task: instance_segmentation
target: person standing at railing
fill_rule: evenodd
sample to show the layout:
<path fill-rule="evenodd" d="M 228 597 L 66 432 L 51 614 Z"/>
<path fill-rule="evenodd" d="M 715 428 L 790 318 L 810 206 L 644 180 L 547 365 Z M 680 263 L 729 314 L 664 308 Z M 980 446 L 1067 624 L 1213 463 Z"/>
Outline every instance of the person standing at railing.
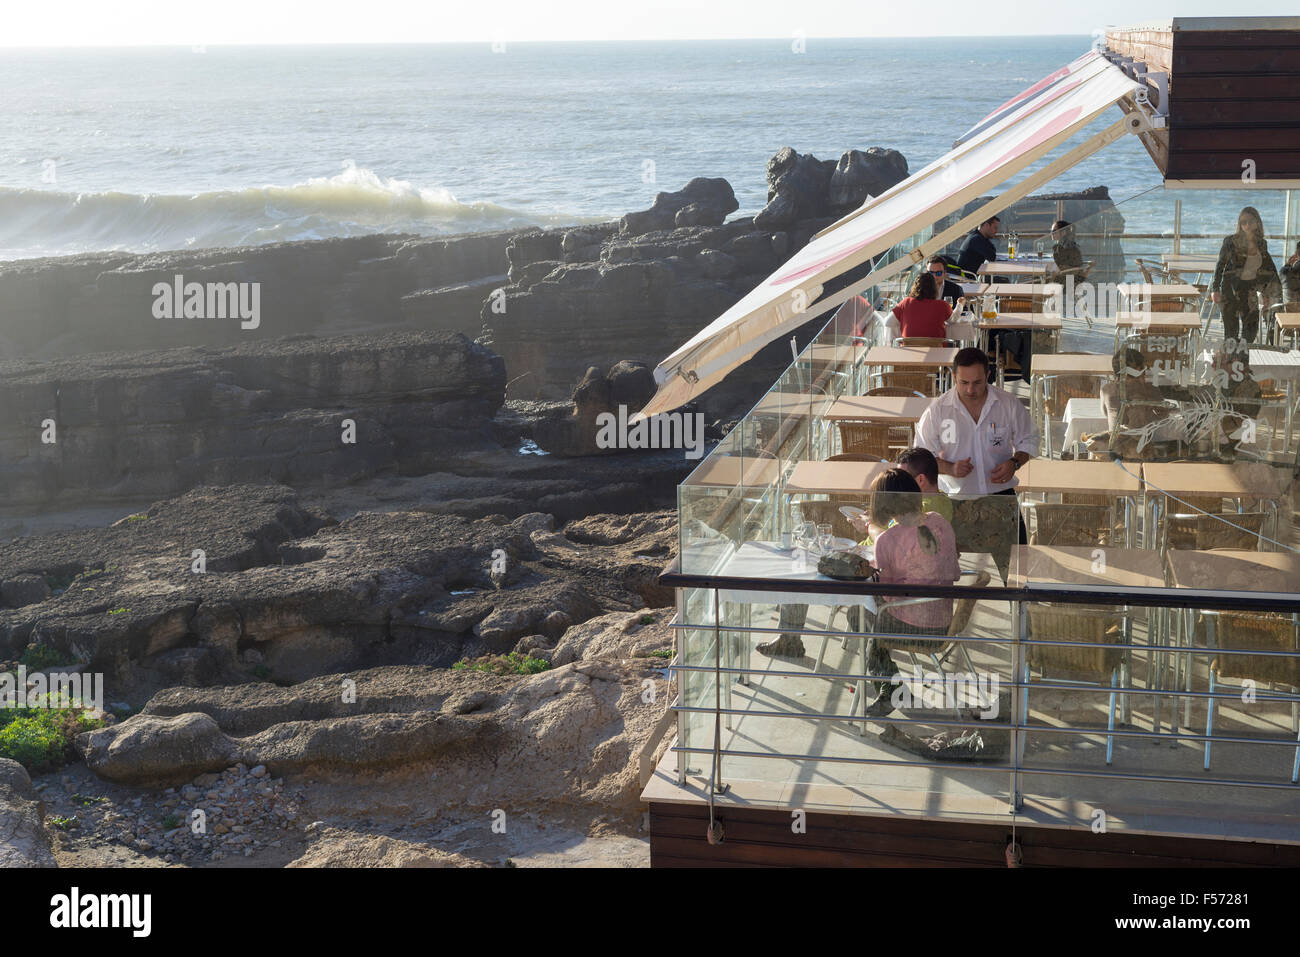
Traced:
<path fill-rule="evenodd" d="M 1267 304 L 1280 298 L 1281 281 L 1274 263 L 1269 253 L 1260 215 L 1254 207 L 1246 206 L 1239 214 L 1236 232 L 1224 239 L 1210 288 L 1213 301 L 1221 305 L 1225 339 L 1232 341 L 1241 339 L 1248 343 L 1255 341 L 1259 329 L 1261 292 Z"/>

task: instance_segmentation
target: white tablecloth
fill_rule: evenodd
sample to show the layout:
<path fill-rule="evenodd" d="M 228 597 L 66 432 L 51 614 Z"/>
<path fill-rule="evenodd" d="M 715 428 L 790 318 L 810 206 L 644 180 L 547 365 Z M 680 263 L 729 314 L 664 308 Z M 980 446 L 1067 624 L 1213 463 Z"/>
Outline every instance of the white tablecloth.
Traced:
<path fill-rule="evenodd" d="M 1067 450 L 1077 441 L 1082 433 L 1094 433 L 1106 431 L 1108 427 L 1108 421 L 1102 410 L 1102 403 L 1100 398 L 1072 398 L 1067 403 L 1063 419 L 1066 425 L 1066 431 L 1062 449 Z"/>
<path fill-rule="evenodd" d="M 799 556 L 795 549 L 782 549 L 777 543 L 759 542 L 745 542 L 716 574 L 726 576 L 781 579 L 795 581 L 817 581 L 828 582 L 834 580 L 817 572 L 818 554 L 808 554 L 800 571 Z M 874 596 L 864 595 L 733 589 L 720 589 L 719 601 L 749 603 L 825 605 L 835 606 L 860 605 L 875 613 L 876 608 Z"/>

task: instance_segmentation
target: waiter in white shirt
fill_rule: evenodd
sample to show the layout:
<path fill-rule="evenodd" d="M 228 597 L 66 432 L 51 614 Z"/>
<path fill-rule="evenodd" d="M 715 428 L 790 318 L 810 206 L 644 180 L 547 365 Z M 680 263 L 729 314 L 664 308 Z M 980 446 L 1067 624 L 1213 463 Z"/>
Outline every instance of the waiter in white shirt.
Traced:
<path fill-rule="evenodd" d="M 1038 434 L 1028 409 L 1010 393 L 990 385 L 988 357 L 981 349 L 965 348 L 957 353 L 953 366 L 953 388 L 933 400 L 918 422 L 916 442 L 936 455 L 942 480 L 954 494 L 967 495 L 1000 494 L 1015 495 L 1016 471 L 1036 454 L 1039 444 Z M 1019 539 L 1024 544 L 1026 537 L 1022 519 Z"/>

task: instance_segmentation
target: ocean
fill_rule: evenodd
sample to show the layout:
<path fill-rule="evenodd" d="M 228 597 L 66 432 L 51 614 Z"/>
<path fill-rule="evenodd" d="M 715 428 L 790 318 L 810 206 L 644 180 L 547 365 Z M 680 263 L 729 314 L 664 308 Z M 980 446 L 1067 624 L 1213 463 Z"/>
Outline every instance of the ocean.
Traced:
<path fill-rule="evenodd" d="M 105 250 L 154 251 L 355 235 L 377 232 L 431 235 L 607 220 L 649 205 L 657 191 L 678 189 L 695 176 L 724 177 L 732 184 L 743 213 L 755 213 L 765 204 L 765 162 L 783 145 L 830 159 L 851 148 L 893 147 L 919 170 L 990 109 L 1088 49 L 1090 37 L 805 40 L 803 53 L 794 40 L 609 43 L 512 43 L 495 52 L 489 44 L 24 50 L 0 52 L 0 260 Z M 1159 182 L 1156 169 L 1136 139 L 1128 138 L 1057 180 L 1060 190 L 1106 184 L 1117 201 Z"/>

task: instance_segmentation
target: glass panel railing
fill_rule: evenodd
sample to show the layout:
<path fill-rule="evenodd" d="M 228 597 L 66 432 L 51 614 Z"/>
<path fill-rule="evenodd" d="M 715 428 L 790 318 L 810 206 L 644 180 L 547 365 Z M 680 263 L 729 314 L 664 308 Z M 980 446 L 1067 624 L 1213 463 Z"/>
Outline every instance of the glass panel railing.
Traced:
<path fill-rule="evenodd" d="M 1293 496 L 1300 455 L 1294 422 L 1300 361 L 1276 316 L 1260 317 L 1260 343 L 1224 342 L 1223 306 L 1206 295 L 1224 236 L 1214 237 L 1220 213 L 1257 205 L 1271 252 L 1297 227 L 1285 191 L 1234 191 L 1226 198 L 1155 189 L 1079 218 L 1072 225 L 1086 261 L 1102 262 L 1104 282 L 1078 272 L 1068 294 L 1032 296 L 1027 311 L 1033 366 L 996 369 L 1005 393 L 1028 406 L 1043 439 L 1039 454 L 1015 473 L 1015 495 L 950 497 L 945 506 L 961 576 L 947 586 L 829 578 L 817 565 L 828 547 L 876 561 L 879 533 L 853 524 L 874 511 L 872 487 L 905 447 L 917 444 L 916 423 L 950 375 L 950 360 L 922 369 L 914 357 L 872 350 L 894 346 L 884 324 L 891 292 L 907 288 L 915 268 L 863 293 L 838 311 L 757 406 L 681 487 L 681 572 L 695 576 L 679 609 L 682 751 L 691 770 L 708 775 L 716 748 L 724 781 L 748 782 L 789 804 L 888 801 L 891 807 L 979 813 L 1016 798 L 1063 823 L 1089 824 L 1077 815 L 1103 809 L 1110 827 L 1176 833 L 1175 817 L 1221 818 L 1224 804 L 1264 817 L 1277 810 L 1275 787 L 1291 787 L 1297 768 L 1300 578 Z M 882 626 L 882 607 L 902 594 L 966 620 L 959 633 L 925 636 Z M 997 323 L 972 322 L 975 341 L 1000 354 Z M 902 388 L 901 373 L 934 376 L 922 389 Z M 1209 256 L 1215 259 L 1197 283 L 1191 256 Z M 912 550 L 904 577 L 925 563 Z"/>

